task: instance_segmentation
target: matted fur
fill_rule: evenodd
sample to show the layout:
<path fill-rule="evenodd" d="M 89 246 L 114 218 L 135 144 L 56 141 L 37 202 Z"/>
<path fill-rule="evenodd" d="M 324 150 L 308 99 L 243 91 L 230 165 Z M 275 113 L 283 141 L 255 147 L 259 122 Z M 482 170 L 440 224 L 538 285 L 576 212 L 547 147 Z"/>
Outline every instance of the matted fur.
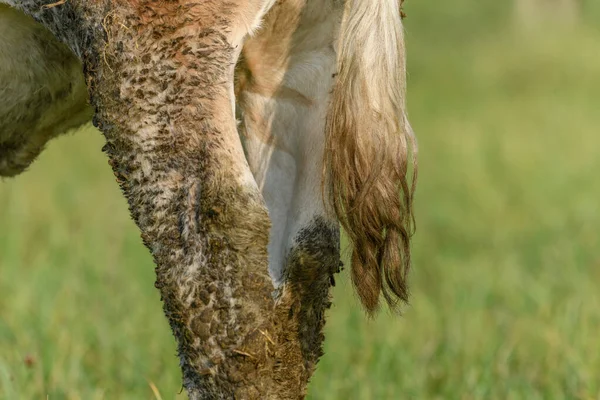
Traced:
<path fill-rule="evenodd" d="M 353 245 L 351 266 L 353 283 L 364 306 L 369 313 L 374 313 L 378 308 L 381 293 L 392 309 L 396 309 L 399 300 L 408 301 L 407 275 L 410 265 L 410 241 L 413 231 L 412 201 L 416 179 L 416 142 L 406 116 L 405 105 L 405 54 L 400 0 L 347 0 L 338 45 L 338 76 L 334 87 L 326 125 L 326 147 L 324 169 L 324 193 L 328 193 L 328 199 Z M 408 178 L 412 158 L 412 179 Z"/>

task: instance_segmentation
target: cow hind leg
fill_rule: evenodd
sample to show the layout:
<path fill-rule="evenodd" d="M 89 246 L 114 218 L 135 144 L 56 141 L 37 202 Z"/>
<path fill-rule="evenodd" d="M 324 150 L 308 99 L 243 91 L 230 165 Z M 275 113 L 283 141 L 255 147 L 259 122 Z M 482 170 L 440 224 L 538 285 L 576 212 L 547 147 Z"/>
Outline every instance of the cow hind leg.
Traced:
<path fill-rule="evenodd" d="M 91 77 L 99 112 L 97 120 L 107 139 L 106 151 L 129 202 L 132 213 L 157 264 L 157 284 L 165 304 L 165 311 L 178 342 L 185 387 L 192 399 L 296 399 L 302 396 L 311 371 L 310 353 L 298 339 L 300 314 L 290 310 L 288 297 L 280 295 L 278 305 L 273 299 L 273 286 L 267 270 L 267 252 L 269 219 L 256 183 L 245 157 L 235 122 L 234 109 L 234 67 L 246 35 L 254 30 L 262 14 L 272 2 L 239 0 L 231 2 L 211 1 L 189 4 L 185 13 L 178 2 L 155 2 L 150 6 L 113 9 L 103 21 L 109 36 L 98 48 L 105 49 L 101 63 L 87 70 L 100 72 Z M 113 72 L 101 74 L 110 67 Z"/>
<path fill-rule="evenodd" d="M 26 169 L 40 153 L 49 140 L 71 129 L 79 126 L 91 120 L 92 110 L 87 101 L 88 94 L 83 75 L 81 63 L 73 53 L 40 24 L 24 14 L 0 3 L 0 176 L 14 176 Z"/>
<path fill-rule="evenodd" d="M 327 210 L 323 201 L 321 181 L 325 138 L 324 127 L 330 90 L 336 65 L 333 41 L 341 10 L 335 9 L 331 1 L 318 1 L 294 0 L 280 4 L 272 9 L 256 36 L 246 41 L 237 72 L 238 117 L 241 121 L 241 131 L 248 161 L 267 205 L 272 224 L 269 243 L 269 271 L 284 300 L 290 302 L 291 311 L 300 314 L 299 336 L 307 364 L 312 370 L 321 354 L 322 330 L 324 322 L 323 312 L 330 306 L 329 289 L 333 281 L 333 276 L 339 269 L 339 229 L 337 221 Z"/>

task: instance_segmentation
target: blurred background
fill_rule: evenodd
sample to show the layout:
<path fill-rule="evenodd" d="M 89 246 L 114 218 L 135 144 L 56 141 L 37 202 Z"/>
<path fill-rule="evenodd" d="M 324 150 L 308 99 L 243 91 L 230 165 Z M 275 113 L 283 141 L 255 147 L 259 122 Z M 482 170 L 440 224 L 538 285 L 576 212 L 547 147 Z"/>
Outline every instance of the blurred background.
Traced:
<path fill-rule="evenodd" d="M 596 0 L 471 0 L 437 1 L 409 0 L 405 3 L 409 67 L 409 112 L 420 143 L 420 177 L 416 201 L 417 227 L 412 278 L 412 303 L 398 319 L 383 311 L 374 321 L 365 319 L 345 273 L 335 290 L 335 302 L 328 319 L 326 353 L 310 385 L 310 399 L 600 399 L 600 114 L 600 2 Z M 104 142 L 98 132 L 90 127 L 55 141 L 26 174 L 0 183 L 0 399 L 183 399 L 175 345 L 162 311 L 150 256 L 142 245 L 100 146 Z"/>

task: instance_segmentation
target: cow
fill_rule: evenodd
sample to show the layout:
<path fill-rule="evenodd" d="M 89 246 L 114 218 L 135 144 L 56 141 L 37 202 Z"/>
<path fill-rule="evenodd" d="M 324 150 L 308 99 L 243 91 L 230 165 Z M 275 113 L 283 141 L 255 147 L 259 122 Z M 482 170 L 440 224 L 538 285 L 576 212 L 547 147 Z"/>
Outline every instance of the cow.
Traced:
<path fill-rule="evenodd" d="M 416 140 L 407 118 L 405 95 L 406 72 L 401 0 L 0 0 L 0 176 L 17 176 L 31 164 L 49 140 L 92 119 L 107 140 L 103 149 L 128 203 L 132 217 L 156 263 L 156 284 L 164 303 L 164 311 L 177 341 L 184 386 L 190 398 L 295 399 L 304 396 L 308 380 L 322 354 L 324 314 L 331 304 L 329 290 L 340 267 L 340 223 L 352 244 L 351 271 L 354 287 L 367 313 L 377 312 L 381 298 L 394 309 L 408 299 L 407 277 L 410 265 L 410 241 L 413 231 L 412 207 L 416 178 Z"/>

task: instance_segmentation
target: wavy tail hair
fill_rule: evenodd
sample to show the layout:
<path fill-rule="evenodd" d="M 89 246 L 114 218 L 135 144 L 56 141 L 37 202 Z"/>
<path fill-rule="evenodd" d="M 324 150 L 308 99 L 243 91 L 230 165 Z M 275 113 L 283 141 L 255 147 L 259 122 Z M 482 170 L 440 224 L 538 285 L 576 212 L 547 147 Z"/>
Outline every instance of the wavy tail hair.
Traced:
<path fill-rule="evenodd" d="M 392 310 L 396 310 L 401 301 L 407 302 L 409 296 L 407 277 L 410 267 L 410 240 L 414 230 L 412 206 L 417 173 L 417 149 L 415 137 L 407 119 L 405 102 L 406 80 L 405 51 L 401 12 L 402 0 L 347 0 L 337 46 L 338 58 L 338 73 L 332 96 L 326 124 L 326 149 L 324 157 L 324 193 L 353 245 L 351 267 L 353 284 L 362 303 L 369 314 L 373 314 L 378 310 L 381 293 Z"/>

